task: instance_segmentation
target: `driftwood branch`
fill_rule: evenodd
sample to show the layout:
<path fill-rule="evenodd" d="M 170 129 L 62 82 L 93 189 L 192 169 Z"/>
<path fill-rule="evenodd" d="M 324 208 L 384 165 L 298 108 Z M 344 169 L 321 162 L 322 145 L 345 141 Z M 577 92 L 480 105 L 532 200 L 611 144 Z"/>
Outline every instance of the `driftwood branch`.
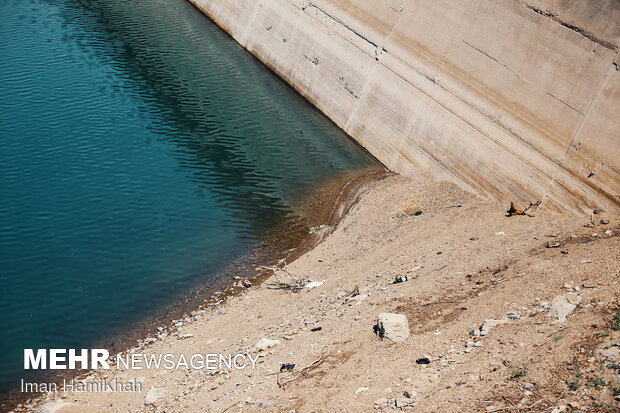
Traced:
<path fill-rule="evenodd" d="M 293 375 L 286 379 L 280 380 L 280 373 L 276 374 L 277 383 L 280 388 L 287 384 L 295 381 L 302 377 L 306 376 L 309 372 L 317 367 L 323 363 L 324 359 L 322 355 L 320 357 L 309 365 L 297 371 L 289 372 Z"/>
<path fill-rule="evenodd" d="M 286 269 L 286 264 L 285 260 L 280 260 L 276 266 L 261 266 L 261 268 L 272 271 L 277 281 L 267 284 L 267 287 L 271 289 L 281 289 L 290 292 L 297 292 L 302 290 L 306 284 L 308 280 L 293 273 L 292 273 Z"/>

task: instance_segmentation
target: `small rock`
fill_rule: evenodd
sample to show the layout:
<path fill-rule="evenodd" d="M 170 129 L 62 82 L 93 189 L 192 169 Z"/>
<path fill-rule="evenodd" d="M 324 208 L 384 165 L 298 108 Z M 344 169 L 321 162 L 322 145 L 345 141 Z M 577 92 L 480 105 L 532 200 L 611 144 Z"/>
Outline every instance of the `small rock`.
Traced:
<path fill-rule="evenodd" d="M 416 360 L 416 364 L 418 364 L 425 365 L 430 364 L 430 359 L 427 357 L 421 357 L 423 358 L 419 358 Z"/>
<path fill-rule="evenodd" d="M 401 314 L 387 313 L 380 313 L 375 327 L 375 331 L 381 339 L 386 338 L 392 342 L 405 341 L 409 336 L 409 330 L 407 317 Z"/>
<path fill-rule="evenodd" d="M 523 386 L 524 389 L 530 389 L 534 387 L 535 386 L 531 383 L 524 383 Z"/>
<path fill-rule="evenodd" d="M 41 406 L 37 412 L 40 413 L 54 413 L 59 410 L 63 409 L 63 408 L 72 404 L 64 401 L 49 401 L 45 403 Z M 17 407 L 21 407 L 22 405 L 21 404 Z"/>
<path fill-rule="evenodd" d="M 414 406 L 414 400 L 409 398 L 398 398 L 396 399 L 395 400 L 395 405 L 397 408 L 401 408 L 405 407 Z"/>
<path fill-rule="evenodd" d="M 413 399 L 417 396 L 417 393 L 414 388 L 410 387 L 406 387 L 408 388 L 405 388 L 403 394 L 406 398 Z"/>
<path fill-rule="evenodd" d="M 577 305 L 581 302 L 581 296 L 573 292 L 569 293 L 568 292 L 565 296 L 568 302 L 572 304 Z"/>
<path fill-rule="evenodd" d="M 551 303 L 549 312 L 547 317 L 557 317 L 557 322 L 565 322 L 568 315 L 577 305 L 570 303 L 566 296 L 557 296 L 553 299 Z"/>
<path fill-rule="evenodd" d="M 355 302 L 357 306 L 357 304 L 361 304 L 368 296 L 367 294 L 360 294 L 353 296 L 349 297 L 344 301 L 348 302 Z"/>
<path fill-rule="evenodd" d="M 294 369 L 295 365 L 294 363 L 283 363 L 285 364 L 281 364 L 280 371 L 280 372 L 285 371 L 291 371 Z"/>
<path fill-rule="evenodd" d="M 162 388 L 158 388 L 154 387 L 149 390 L 149 391 L 146 396 L 145 401 L 146 404 L 153 404 L 163 397 L 166 392 L 166 390 Z"/>
<path fill-rule="evenodd" d="M 519 316 L 517 312 L 515 311 L 509 311 L 506 316 L 509 319 L 514 320 L 519 319 Z"/>
<path fill-rule="evenodd" d="M 355 394 L 360 394 L 360 393 L 368 391 L 370 389 L 367 387 L 359 387 L 355 392 Z"/>
<path fill-rule="evenodd" d="M 581 264 L 592 263 L 592 260 L 588 259 L 585 259 L 580 261 Z"/>
<path fill-rule="evenodd" d="M 274 407 L 278 405 L 278 402 L 272 401 L 258 401 L 258 405 L 259 404 L 261 408 L 267 408 Z"/>
<path fill-rule="evenodd" d="M 388 403 L 388 399 L 386 398 L 380 398 L 374 401 L 375 406 L 376 405 L 383 405 Z"/>
<path fill-rule="evenodd" d="M 490 332 L 491 328 L 493 328 L 500 324 L 504 324 L 508 322 L 508 320 L 506 319 L 498 320 L 490 319 L 486 319 L 482 324 L 480 328 L 480 333 L 482 336 L 486 336 Z"/>
<path fill-rule="evenodd" d="M 281 343 L 278 339 L 272 340 L 268 339 L 264 337 L 262 337 L 255 346 L 255 348 L 259 351 L 265 351 L 270 348 L 274 347 L 280 344 Z"/>
<path fill-rule="evenodd" d="M 610 341 L 603 344 L 597 349 L 597 352 L 601 358 L 601 361 L 609 368 L 620 369 L 620 340 L 616 341 Z"/>

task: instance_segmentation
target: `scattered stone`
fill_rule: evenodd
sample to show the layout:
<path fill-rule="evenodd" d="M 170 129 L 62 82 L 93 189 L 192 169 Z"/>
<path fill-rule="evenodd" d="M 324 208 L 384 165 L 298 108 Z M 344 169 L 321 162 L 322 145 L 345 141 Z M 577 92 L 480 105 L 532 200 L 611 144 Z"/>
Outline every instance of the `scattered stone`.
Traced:
<path fill-rule="evenodd" d="M 509 311 L 506 316 L 509 320 L 510 319 L 514 320 L 519 319 L 519 316 L 517 311 Z"/>
<path fill-rule="evenodd" d="M 570 303 L 566 296 L 560 295 L 554 298 L 551 303 L 549 312 L 547 317 L 557 317 L 557 322 L 565 322 L 567 317 L 569 313 L 573 311 L 577 304 Z"/>
<path fill-rule="evenodd" d="M 480 335 L 483 336 L 487 336 L 490 331 L 490 330 L 498 325 L 507 323 L 509 321 L 506 319 L 496 320 L 492 319 L 488 319 L 484 321 L 483 322 L 480 328 Z"/>
<path fill-rule="evenodd" d="M 355 392 L 355 394 L 360 394 L 360 393 L 368 391 L 370 389 L 367 387 L 359 387 Z"/>
<path fill-rule="evenodd" d="M 67 406 L 73 404 L 64 401 L 58 400 L 56 401 L 49 401 L 45 403 L 39 408 L 37 412 L 40 413 L 54 413 L 62 409 Z"/>
<path fill-rule="evenodd" d="M 267 408 L 274 407 L 278 405 L 278 402 L 274 401 L 258 401 L 257 403 L 259 404 L 261 408 Z"/>
<path fill-rule="evenodd" d="M 530 383 L 524 383 L 523 386 L 524 389 L 530 389 L 534 387 L 534 384 Z"/>
<path fill-rule="evenodd" d="M 392 342 L 405 341 L 409 336 L 409 330 L 407 317 L 401 314 L 387 313 L 380 313 L 377 322 L 374 328 L 376 335 L 377 333 L 381 339 L 386 338 Z"/>
<path fill-rule="evenodd" d="M 573 292 L 570 292 L 565 295 L 568 302 L 572 304 L 577 305 L 581 302 L 581 296 Z"/>
<path fill-rule="evenodd" d="M 545 243 L 546 248 L 557 248 L 561 245 L 558 242 L 554 241 L 549 241 Z"/>
<path fill-rule="evenodd" d="M 430 364 L 430 359 L 426 357 L 421 357 L 423 358 L 419 358 L 416 360 L 416 364 L 418 364 L 425 365 Z"/>
<path fill-rule="evenodd" d="M 581 264 L 592 263 L 592 260 L 588 259 L 585 259 L 580 261 Z"/>
<path fill-rule="evenodd" d="M 616 370 L 620 370 L 620 340 L 616 341 L 610 341 L 603 344 L 597 349 L 597 352 L 605 366 Z"/>
<path fill-rule="evenodd" d="M 290 371 L 294 369 L 295 365 L 296 364 L 290 363 L 286 363 L 281 365 L 280 372 L 285 371 Z"/>
<path fill-rule="evenodd" d="M 265 351 L 270 348 L 274 347 L 280 344 L 281 343 L 278 339 L 272 340 L 268 339 L 264 337 L 262 337 L 255 346 L 255 348 L 259 351 Z"/>
<path fill-rule="evenodd" d="M 148 392 L 145 399 L 145 403 L 148 404 L 153 404 L 155 403 L 163 397 L 166 392 L 166 390 L 162 388 L 160 388 L 152 387 Z"/>
<path fill-rule="evenodd" d="M 410 407 L 414 406 L 414 400 L 410 398 L 399 398 L 395 399 L 395 405 L 397 408 Z"/>
<path fill-rule="evenodd" d="M 323 327 L 320 326 L 310 329 L 311 332 L 321 331 L 323 329 L 321 328 Z"/>
<path fill-rule="evenodd" d="M 193 334 L 179 334 L 178 336 L 177 334 L 177 339 L 180 340 L 193 337 Z"/>
<path fill-rule="evenodd" d="M 356 305 L 362 304 L 364 300 L 368 298 L 368 295 L 366 294 L 360 294 L 353 296 L 349 297 L 344 301 L 347 302 L 355 302 Z"/>
<path fill-rule="evenodd" d="M 403 394 L 406 398 L 413 399 L 417 396 L 417 393 L 414 388 L 410 387 L 406 387 L 408 388 L 405 388 Z"/>
<path fill-rule="evenodd" d="M 386 398 L 380 398 L 374 401 L 375 406 L 376 405 L 383 405 L 388 403 L 388 399 Z"/>

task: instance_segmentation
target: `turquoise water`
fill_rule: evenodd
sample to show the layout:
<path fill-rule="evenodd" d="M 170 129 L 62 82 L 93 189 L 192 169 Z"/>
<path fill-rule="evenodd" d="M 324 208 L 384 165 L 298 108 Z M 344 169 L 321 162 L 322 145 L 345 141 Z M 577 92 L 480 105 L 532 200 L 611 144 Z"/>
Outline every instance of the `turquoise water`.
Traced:
<path fill-rule="evenodd" d="M 371 165 L 373 161 L 331 124 L 183 0 L 5 0 L 0 10 L 0 269 L 1 388 L 15 388 L 23 374 L 22 348 L 81 348 L 123 325 L 129 327 L 194 286 L 206 283 L 220 269 L 258 242 L 265 231 L 292 216 L 294 203 L 327 178 Z"/>

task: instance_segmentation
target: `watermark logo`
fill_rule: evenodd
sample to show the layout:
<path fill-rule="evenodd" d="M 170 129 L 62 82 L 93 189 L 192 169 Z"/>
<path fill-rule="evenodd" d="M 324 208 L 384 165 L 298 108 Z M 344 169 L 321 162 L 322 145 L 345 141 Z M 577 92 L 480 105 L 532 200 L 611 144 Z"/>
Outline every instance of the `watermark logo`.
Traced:
<path fill-rule="evenodd" d="M 24 370 L 73 370 L 78 369 L 89 370 L 176 370 L 180 369 L 195 370 L 242 370 L 248 368 L 255 369 L 259 356 L 247 353 L 231 354 L 207 353 L 198 353 L 189 355 L 168 353 L 162 354 L 129 353 L 119 354 L 111 358 L 109 352 L 104 349 L 24 349 Z M 40 383 L 21 381 L 21 392 L 54 392 L 58 391 L 81 392 L 134 392 L 143 390 L 140 382 L 135 379 L 127 382 L 121 382 L 115 379 L 103 379 L 93 381 L 65 380 L 60 387 L 55 383 Z"/>

